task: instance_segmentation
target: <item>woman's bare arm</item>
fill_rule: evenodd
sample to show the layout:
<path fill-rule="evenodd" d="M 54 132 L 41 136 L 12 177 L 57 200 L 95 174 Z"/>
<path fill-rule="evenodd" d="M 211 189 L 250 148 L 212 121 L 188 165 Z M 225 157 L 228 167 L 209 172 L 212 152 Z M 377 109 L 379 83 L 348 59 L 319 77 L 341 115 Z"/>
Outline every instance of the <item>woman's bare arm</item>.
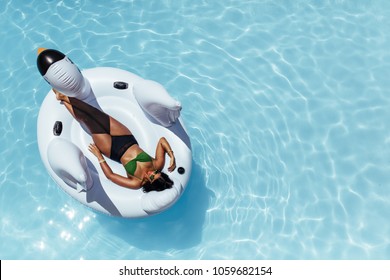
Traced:
<path fill-rule="evenodd" d="M 155 168 L 159 170 L 160 170 L 164 167 L 165 163 L 165 153 L 166 155 L 167 153 L 170 158 L 170 164 L 168 170 L 170 172 L 174 171 L 175 167 L 176 169 L 176 164 L 174 154 L 170 145 L 166 138 L 162 137 L 159 141 L 157 145 L 156 150 L 155 159 L 153 163 Z"/>
<path fill-rule="evenodd" d="M 137 179 L 129 178 L 120 175 L 113 172 L 112 170 L 105 160 L 99 160 L 100 164 L 101 167 L 106 177 L 114 183 L 119 185 L 120 186 L 132 189 L 139 189 L 141 186 L 141 181 Z"/>
<path fill-rule="evenodd" d="M 130 178 L 125 177 L 118 174 L 114 173 L 110 167 L 104 159 L 104 158 L 100 151 L 95 144 L 90 144 L 89 147 L 89 151 L 95 155 L 99 161 L 101 167 L 103 172 L 108 179 L 117 184 L 120 186 L 133 189 L 139 189 L 141 186 L 141 181 L 136 179 Z"/>

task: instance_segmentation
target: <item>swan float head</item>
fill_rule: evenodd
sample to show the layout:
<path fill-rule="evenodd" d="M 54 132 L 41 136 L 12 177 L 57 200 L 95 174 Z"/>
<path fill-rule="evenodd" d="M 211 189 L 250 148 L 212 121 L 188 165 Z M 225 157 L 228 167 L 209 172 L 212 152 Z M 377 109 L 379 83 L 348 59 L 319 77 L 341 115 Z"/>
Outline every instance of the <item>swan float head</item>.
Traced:
<path fill-rule="evenodd" d="M 46 81 L 54 88 L 66 95 L 72 97 L 76 97 L 80 99 L 86 99 L 91 92 L 90 82 L 84 77 L 78 67 L 63 53 L 57 50 L 52 49 L 38 48 L 37 64 L 38 70 Z"/>

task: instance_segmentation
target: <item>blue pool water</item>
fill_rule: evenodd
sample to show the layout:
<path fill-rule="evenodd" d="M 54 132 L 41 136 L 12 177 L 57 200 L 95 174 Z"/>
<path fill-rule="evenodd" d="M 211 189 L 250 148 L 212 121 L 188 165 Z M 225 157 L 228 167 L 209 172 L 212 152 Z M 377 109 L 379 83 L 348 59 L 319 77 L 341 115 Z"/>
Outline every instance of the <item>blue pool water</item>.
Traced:
<path fill-rule="evenodd" d="M 0 167 L 0 259 L 390 259 L 390 48 L 390 1 L 303 1 L 246 0 L 240 1 L 168 1 L 90 1 L 37 1 L 0 1 L 0 105 Z M 93 212 L 72 199 L 58 188 L 48 175 L 40 159 L 37 143 L 36 126 L 38 111 L 49 87 L 39 75 L 35 63 L 37 47 L 57 48 L 67 54 L 82 69 L 103 66 L 119 67 L 163 84 L 171 95 L 183 103 L 182 115 L 192 142 L 194 168 L 188 188 L 177 204 L 163 214 L 142 220 L 124 220 Z"/>

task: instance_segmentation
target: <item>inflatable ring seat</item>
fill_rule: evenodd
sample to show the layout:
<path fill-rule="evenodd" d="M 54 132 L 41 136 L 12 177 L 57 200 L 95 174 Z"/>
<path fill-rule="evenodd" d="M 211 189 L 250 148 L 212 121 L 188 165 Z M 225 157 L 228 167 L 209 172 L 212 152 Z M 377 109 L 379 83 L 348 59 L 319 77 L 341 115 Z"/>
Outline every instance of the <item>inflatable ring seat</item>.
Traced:
<path fill-rule="evenodd" d="M 48 83 L 54 88 L 70 96 L 74 96 L 102 110 L 120 121 L 132 131 L 143 150 L 153 156 L 159 139 L 164 136 L 170 144 L 175 154 L 177 168 L 171 173 L 167 171 L 169 160 L 167 155 L 166 164 L 162 171 L 168 174 L 174 183 L 173 187 L 160 192 L 152 191 L 146 194 L 141 189 L 135 190 L 121 187 L 108 180 L 102 171 L 96 157 L 88 151 L 88 145 L 92 142 L 92 138 L 56 98 L 54 93 L 51 89 L 43 101 L 39 112 L 37 128 L 38 145 L 42 160 L 48 172 L 58 186 L 75 199 L 93 209 L 111 215 L 129 218 L 146 217 L 166 210 L 177 201 L 187 186 L 190 177 L 192 164 L 192 155 L 190 141 L 180 117 L 181 104 L 168 95 L 163 87 L 156 82 L 144 79 L 132 73 L 120 69 L 103 67 L 85 70 L 81 72 L 65 55 L 55 50 L 43 50 L 38 56 L 37 62 L 39 71 Z M 107 162 L 114 172 L 123 176 L 127 176 L 126 171 L 121 164 L 106 158 Z"/>

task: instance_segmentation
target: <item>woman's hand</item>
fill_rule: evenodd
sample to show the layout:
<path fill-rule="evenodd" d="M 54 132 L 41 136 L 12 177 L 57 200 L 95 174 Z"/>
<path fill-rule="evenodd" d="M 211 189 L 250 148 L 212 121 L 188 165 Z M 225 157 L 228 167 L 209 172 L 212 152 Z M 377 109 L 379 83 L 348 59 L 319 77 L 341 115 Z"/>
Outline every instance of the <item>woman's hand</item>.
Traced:
<path fill-rule="evenodd" d="M 91 153 L 95 155 L 98 159 L 99 160 L 104 159 L 102 155 L 100 150 L 99 149 L 96 145 L 97 144 L 91 143 L 88 148 Z"/>
<path fill-rule="evenodd" d="M 176 166 L 175 158 L 173 154 L 170 160 L 170 166 L 168 167 L 168 171 L 171 172 L 173 172 L 175 170 Z"/>

